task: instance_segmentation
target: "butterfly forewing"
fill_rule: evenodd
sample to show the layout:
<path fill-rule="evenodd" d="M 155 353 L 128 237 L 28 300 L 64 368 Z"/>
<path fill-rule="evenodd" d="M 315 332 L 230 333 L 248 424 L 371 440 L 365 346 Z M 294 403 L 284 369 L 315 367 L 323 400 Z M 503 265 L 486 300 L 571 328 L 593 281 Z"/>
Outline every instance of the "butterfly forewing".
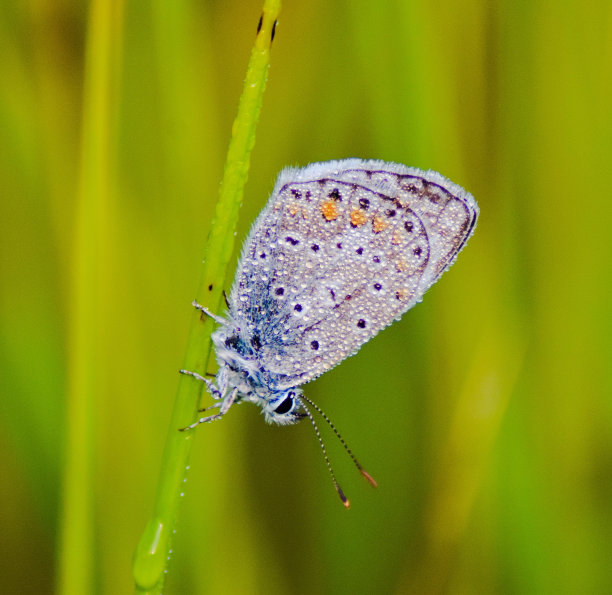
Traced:
<path fill-rule="evenodd" d="M 245 245 L 230 298 L 233 317 L 247 325 L 261 365 L 268 373 L 277 388 L 296 386 L 315 378 L 353 353 L 365 342 L 415 304 L 451 263 L 472 232 L 478 212 L 472 196 L 434 172 L 426 172 L 389 163 L 349 160 L 312 165 L 300 170 L 283 170 L 267 205 L 255 223 Z"/>

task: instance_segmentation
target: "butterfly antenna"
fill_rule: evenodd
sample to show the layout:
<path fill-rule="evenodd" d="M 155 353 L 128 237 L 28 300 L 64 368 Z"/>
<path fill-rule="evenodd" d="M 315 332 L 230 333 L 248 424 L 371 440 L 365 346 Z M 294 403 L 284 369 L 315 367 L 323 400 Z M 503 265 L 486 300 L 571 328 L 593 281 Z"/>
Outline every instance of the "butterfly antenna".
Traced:
<path fill-rule="evenodd" d="M 375 487 L 378 487 L 375 480 L 362 466 L 358 461 L 353 453 L 339 432 L 329 418 L 323 411 L 323 410 L 312 401 L 302 394 L 299 400 L 305 401 L 318 412 L 331 428 L 343 446 L 357 468 L 369 483 Z"/>
<path fill-rule="evenodd" d="M 323 453 L 324 458 L 331 476 L 335 488 L 346 509 L 350 509 L 350 502 L 345 495 L 339 485 L 334 473 L 328 456 L 327 451 L 321 436 L 319 429 L 313 416 L 309 410 L 301 400 L 305 398 L 302 396 L 300 400 L 302 406 L 313 427 Z M 304 399 L 309 403 L 313 405 L 308 399 Z"/>

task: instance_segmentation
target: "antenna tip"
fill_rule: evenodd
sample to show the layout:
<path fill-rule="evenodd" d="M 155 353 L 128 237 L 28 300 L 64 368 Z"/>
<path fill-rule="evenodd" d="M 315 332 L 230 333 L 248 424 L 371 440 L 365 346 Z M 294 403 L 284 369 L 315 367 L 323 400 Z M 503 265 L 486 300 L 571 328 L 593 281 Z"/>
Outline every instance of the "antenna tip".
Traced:
<path fill-rule="evenodd" d="M 340 498 L 341 499 L 344 506 L 347 510 L 350 508 L 350 502 L 343 492 L 341 488 L 338 486 L 336 486 L 337 491 Z"/>
<path fill-rule="evenodd" d="M 359 469 L 361 473 L 369 483 L 374 487 L 378 487 L 378 485 L 375 479 L 368 473 L 363 469 Z"/>

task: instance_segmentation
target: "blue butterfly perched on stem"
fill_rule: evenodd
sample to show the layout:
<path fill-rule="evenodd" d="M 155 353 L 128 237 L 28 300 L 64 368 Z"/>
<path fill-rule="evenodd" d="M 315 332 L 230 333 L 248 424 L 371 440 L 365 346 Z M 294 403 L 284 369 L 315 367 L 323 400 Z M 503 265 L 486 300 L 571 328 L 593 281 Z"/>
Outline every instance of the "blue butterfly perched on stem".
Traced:
<path fill-rule="evenodd" d="M 345 506 L 349 504 L 337 482 L 310 408 L 321 414 L 335 432 L 361 472 L 375 486 L 374 480 L 364 471 L 325 414 L 302 393 L 301 385 L 313 380 L 357 351 L 363 344 L 414 306 L 454 261 L 474 231 L 479 210 L 473 196 L 438 173 L 375 160 L 351 159 L 312 164 L 302 169 L 286 168 L 280 173 L 270 199 L 255 222 L 245 242 L 228 302 L 228 315 L 219 317 L 197 303 L 193 305 L 220 325 L 212 336 L 219 368 L 214 382 L 186 369 L 180 371 L 204 382 L 215 401 L 216 414 L 197 420 L 183 431 L 223 417 L 234 403 L 249 402 L 259 405 L 267 422 L 283 425 L 292 424 L 307 416 L 314 426 L 335 486 Z"/>

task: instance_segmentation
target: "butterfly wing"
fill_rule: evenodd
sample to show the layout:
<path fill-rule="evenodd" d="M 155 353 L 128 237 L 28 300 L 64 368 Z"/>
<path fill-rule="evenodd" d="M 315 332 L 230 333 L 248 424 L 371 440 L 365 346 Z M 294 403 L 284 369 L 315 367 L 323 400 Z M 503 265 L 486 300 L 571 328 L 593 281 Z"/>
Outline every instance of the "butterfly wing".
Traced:
<path fill-rule="evenodd" d="M 474 230 L 479 208 L 471 195 L 436 172 L 423 171 L 396 164 L 352 159 L 311 165 L 302 169 L 286 169 L 280 174 L 270 200 L 256 221 L 245 244 L 230 297 L 230 314 L 246 326 L 260 366 L 268 376 L 269 385 L 279 389 L 300 385 L 318 376 L 358 350 L 360 346 L 422 299 L 424 293 L 452 263 Z"/>

